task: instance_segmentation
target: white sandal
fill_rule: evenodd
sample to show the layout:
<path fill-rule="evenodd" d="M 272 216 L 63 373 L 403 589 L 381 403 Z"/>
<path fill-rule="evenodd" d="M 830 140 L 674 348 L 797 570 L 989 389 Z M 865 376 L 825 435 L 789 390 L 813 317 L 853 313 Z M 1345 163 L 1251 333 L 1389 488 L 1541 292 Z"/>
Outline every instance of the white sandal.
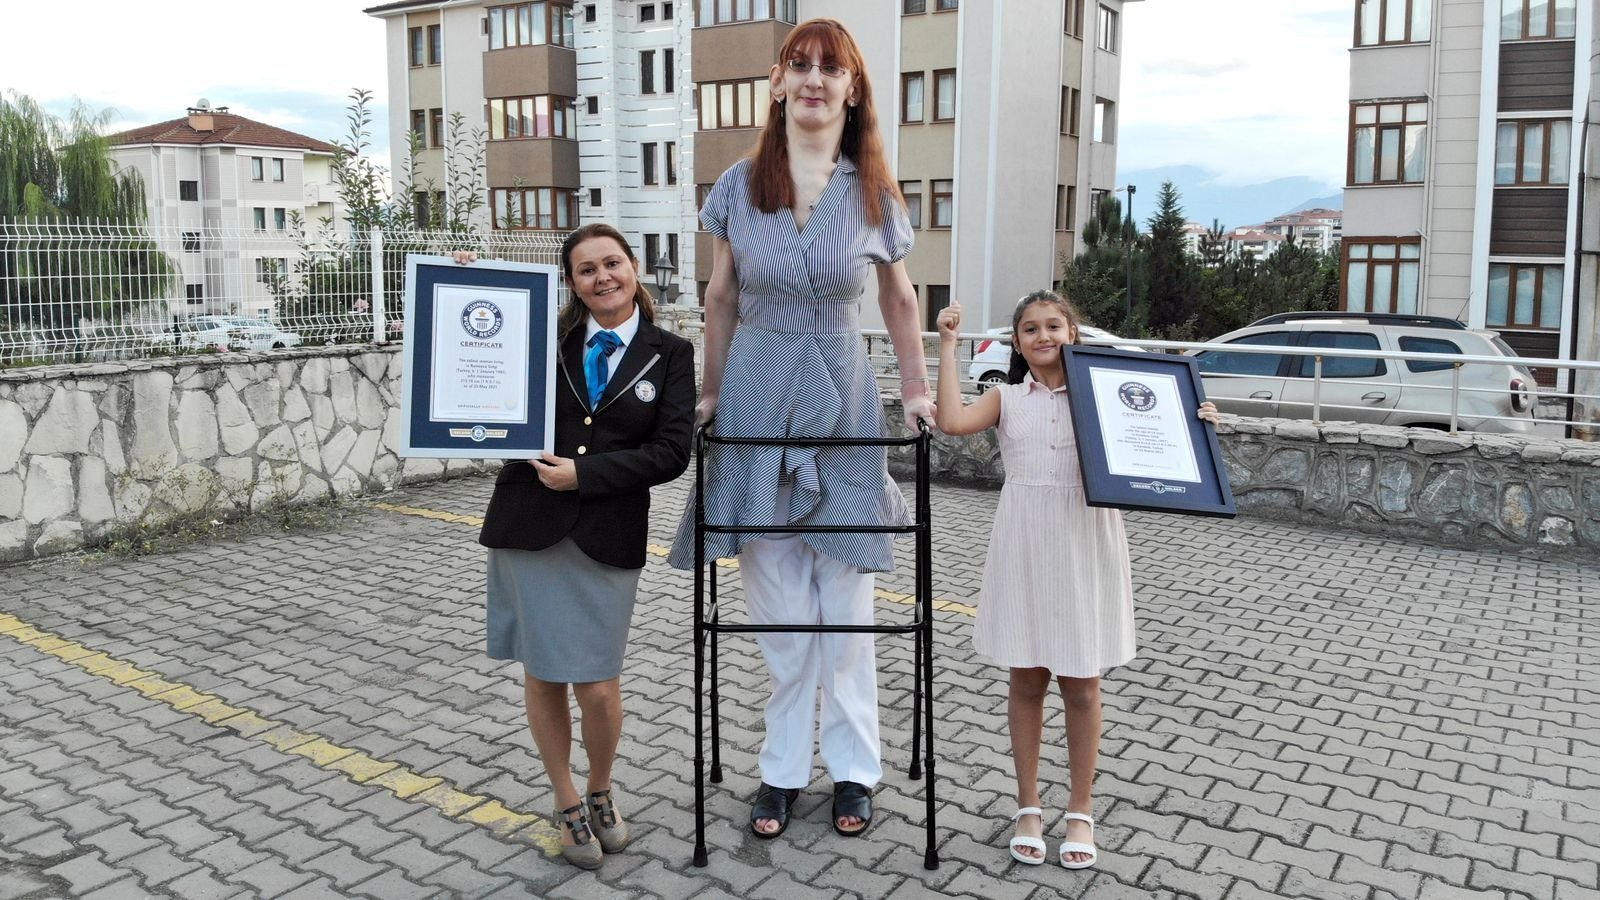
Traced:
<path fill-rule="evenodd" d="M 1042 838 L 1022 835 L 1015 835 L 1010 839 L 1009 847 L 1012 857 L 1019 862 L 1029 865 L 1038 865 L 1042 864 L 1047 853 L 1047 846 Z M 1032 815 L 1040 817 L 1042 827 L 1042 810 L 1038 807 L 1021 807 L 1011 818 L 1014 823 L 1023 816 Z M 1019 852 L 1020 846 L 1038 850 L 1040 855 L 1036 857 L 1029 856 Z"/>
<path fill-rule="evenodd" d="M 1086 843 L 1063 841 L 1059 846 L 1058 853 L 1060 864 L 1066 869 L 1081 869 L 1088 868 L 1094 865 L 1097 855 L 1096 847 L 1091 843 Z M 1091 840 L 1094 827 L 1094 821 L 1092 817 L 1083 813 L 1069 811 L 1063 814 L 1062 822 L 1081 821 L 1087 823 L 1091 829 Z M 1089 860 L 1077 863 L 1071 862 L 1066 858 L 1069 853 L 1080 853 L 1089 855 Z"/>

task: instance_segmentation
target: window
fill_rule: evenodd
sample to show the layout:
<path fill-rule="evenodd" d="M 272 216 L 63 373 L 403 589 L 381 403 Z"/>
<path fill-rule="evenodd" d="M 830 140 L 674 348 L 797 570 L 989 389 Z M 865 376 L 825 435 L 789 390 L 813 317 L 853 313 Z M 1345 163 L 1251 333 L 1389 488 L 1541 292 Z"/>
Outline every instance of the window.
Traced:
<path fill-rule="evenodd" d="M 956 10 L 959 4 L 959 0 L 935 0 L 935 11 L 945 11 Z"/>
<path fill-rule="evenodd" d="M 713 187 L 713 184 L 703 184 L 696 184 L 696 208 L 697 212 L 703 209 L 707 198 Z"/>
<path fill-rule="evenodd" d="M 185 285 L 186 302 L 191 305 L 204 303 L 204 288 L 203 284 L 195 283 L 190 283 Z"/>
<path fill-rule="evenodd" d="M 699 130 L 760 127 L 765 124 L 770 104 L 770 81 L 765 77 L 754 79 L 725 82 L 699 83 Z"/>
<path fill-rule="evenodd" d="M 737 22 L 775 19 L 790 23 L 797 23 L 797 0 L 699 0 L 699 13 L 696 26 L 701 27 Z"/>
<path fill-rule="evenodd" d="M 532 138 L 571 137 L 572 132 L 569 121 L 571 98 L 551 95 L 541 95 L 529 97 L 495 98 L 489 100 L 489 140 Z"/>
<path fill-rule="evenodd" d="M 675 232 L 667 235 L 668 255 L 669 259 L 675 268 L 678 266 L 678 236 Z"/>
<path fill-rule="evenodd" d="M 598 96 L 588 96 L 586 99 L 586 110 L 589 115 L 598 115 L 599 111 Z"/>
<path fill-rule="evenodd" d="M 252 220 L 254 229 L 258 231 L 266 231 L 266 208 L 262 207 L 256 207 L 252 209 Z"/>
<path fill-rule="evenodd" d="M 1095 101 L 1095 109 L 1094 128 L 1092 139 L 1097 142 L 1110 143 L 1116 143 L 1116 104 L 1112 101 L 1097 97 Z"/>
<path fill-rule="evenodd" d="M 1348 350 L 1375 351 L 1381 350 L 1377 335 L 1363 332 L 1324 332 L 1312 331 L 1305 335 L 1304 346 L 1311 348 L 1324 348 Z M 1388 373 L 1384 360 L 1325 356 L 1322 363 L 1322 378 L 1366 378 L 1379 377 Z M 1290 371 L 1289 375 L 1308 378 L 1315 377 L 1316 365 L 1314 355 L 1298 356 L 1298 367 Z"/>
<path fill-rule="evenodd" d="M 639 53 L 639 81 L 641 94 L 651 94 L 655 92 L 654 83 L 655 50 L 644 50 Z"/>
<path fill-rule="evenodd" d="M 662 83 L 662 93 L 671 94 L 675 90 L 674 51 L 670 48 L 665 48 L 663 52 Z"/>
<path fill-rule="evenodd" d="M 661 5 L 661 20 L 670 20 L 674 18 L 675 11 L 673 2 L 663 2 Z"/>
<path fill-rule="evenodd" d="M 1346 239 L 1345 309 L 1354 312 L 1368 312 L 1413 314 L 1417 312 L 1420 266 L 1420 244 L 1416 242 L 1359 242 Z"/>
<path fill-rule="evenodd" d="M 442 61 L 442 26 L 438 24 L 427 26 L 427 52 L 429 65 L 440 65 Z"/>
<path fill-rule="evenodd" d="M 264 158 L 259 156 L 250 158 L 251 180 L 259 182 L 264 180 Z"/>
<path fill-rule="evenodd" d="M 442 108 L 434 108 L 429 111 L 429 145 L 436 148 L 444 147 L 445 143 L 444 117 Z"/>
<path fill-rule="evenodd" d="M 932 228 L 951 228 L 953 220 L 953 180 L 933 180 L 931 184 L 932 206 Z"/>
<path fill-rule="evenodd" d="M 920 72 L 902 74 L 901 97 L 901 123 L 920 123 L 925 121 L 924 102 L 924 74 Z"/>
<path fill-rule="evenodd" d="M 1409 336 L 1400 336 L 1398 340 L 1398 349 L 1403 352 L 1435 353 L 1460 355 L 1462 351 L 1458 345 L 1451 341 L 1440 338 Z M 1450 370 L 1453 366 L 1451 362 L 1442 361 L 1406 360 L 1405 365 L 1410 372 L 1428 372 Z"/>
<path fill-rule="evenodd" d="M 1495 166 L 1495 185 L 1564 185 L 1568 183 L 1571 133 L 1571 122 L 1567 120 L 1535 120 L 1531 121 L 1500 121 L 1497 127 Z"/>
<path fill-rule="evenodd" d="M 513 188 L 495 188 L 490 190 L 494 224 L 497 229 L 570 229 L 577 224 L 576 193 L 571 190 L 556 188 L 517 187 Z"/>
<path fill-rule="evenodd" d="M 933 73 L 934 83 L 934 121 L 953 121 L 956 113 L 956 73 L 954 69 L 938 70 Z"/>
<path fill-rule="evenodd" d="M 1098 10 L 1097 45 L 1099 49 L 1114 53 L 1118 52 L 1119 42 L 1119 14 L 1114 10 L 1102 5 Z"/>
<path fill-rule="evenodd" d="M 638 16 L 639 23 L 654 22 L 656 18 L 656 10 L 654 4 L 644 4 L 639 7 Z"/>
<path fill-rule="evenodd" d="M 194 180 L 180 180 L 179 185 L 180 201 L 198 201 L 199 197 L 198 192 L 198 182 Z"/>
<path fill-rule="evenodd" d="M 413 27 L 408 29 L 408 59 L 410 67 L 420 67 L 424 65 L 425 57 L 424 30 L 420 27 Z"/>
<path fill-rule="evenodd" d="M 417 227 L 425 229 L 434 226 L 437 219 L 441 219 L 445 210 L 444 191 L 416 191 L 413 196 L 413 209 L 414 221 Z"/>
<path fill-rule="evenodd" d="M 182 233 L 182 248 L 184 252 L 201 252 L 202 236 L 200 232 L 193 232 L 187 231 Z"/>
<path fill-rule="evenodd" d="M 546 44 L 567 47 L 573 47 L 573 37 L 569 17 L 571 5 L 560 0 L 537 0 L 535 2 L 489 8 L 488 16 L 489 49 L 494 50 L 518 46 Z"/>
<path fill-rule="evenodd" d="M 908 217 L 912 228 L 922 228 L 922 181 L 900 181 L 899 186 L 906 202 Z"/>
<path fill-rule="evenodd" d="M 1062 230 L 1071 231 L 1075 230 L 1076 222 L 1076 185 L 1067 185 L 1066 190 L 1065 203 L 1062 214 L 1063 219 Z"/>
<path fill-rule="evenodd" d="M 641 145 L 642 155 L 642 185 L 654 185 L 658 184 L 657 171 L 657 145 L 653 143 L 645 143 Z"/>
<path fill-rule="evenodd" d="M 1425 100 L 1352 104 L 1349 184 L 1400 183 L 1421 183 L 1426 175 L 1426 140 L 1428 105 Z"/>
<path fill-rule="evenodd" d="M 1275 376 L 1278 372 L 1284 357 L 1276 353 L 1253 353 L 1218 351 L 1204 351 L 1196 355 L 1198 366 L 1202 374 L 1265 376 Z M 1267 332 L 1248 335 L 1226 342 L 1232 345 L 1261 346 L 1290 345 L 1294 340 L 1291 332 Z"/>
<path fill-rule="evenodd" d="M 903 0 L 902 7 L 902 14 L 906 15 L 915 14 L 921 14 L 926 12 L 926 0 Z"/>
<path fill-rule="evenodd" d="M 1079 134 L 1079 109 L 1081 93 L 1077 88 L 1063 86 L 1062 91 L 1060 118 L 1060 129 L 1061 133 L 1075 136 Z"/>
<path fill-rule="evenodd" d="M 1530 40 L 1575 37 L 1576 0 L 1502 0 L 1501 23 L 1501 36 L 1503 40 Z"/>
<path fill-rule="evenodd" d="M 419 146 L 424 146 L 426 139 L 426 110 L 415 109 L 410 111 L 410 130 L 415 136 L 415 143 Z"/>
<path fill-rule="evenodd" d="M 591 207 L 600 207 L 602 204 L 602 189 L 598 188 L 590 188 L 588 191 L 588 202 Z"/>
<path fill-rule="evenodd" d="M 1356 46 L 1420 42 L 1429 41 L 1432 0 L 1356 0 Z"/>
<path fill-rule="evenodd" d="M 273 219 L 274 229 L 278 231 L 283 231 L 287 230 L 287 216 L 285 208 L 274 208 Z"/>
<path fill-rule="evenodd" d="M 643 235 L 644 241 L 644 252 L 642 263 L 647 272 L 652 272 L 655 264 L 659 257 L 660 240 L 658 235 L 653 233 L 647 233 Z"/>
<path fill-rule="evenodd" d="M 1486 323 L 1490 328 L 1524 328 L 1556 330 L 1560 328 L 1564 266 L 1559 264 L 1513 263 L 1490 263 Z"/>
<path fill-rule="evenodd" d="M 663 156 L 665 183 L 674 186 L 677 182 L 677 155 L 675 142 L 665 142 Z"/>
<path fill-rule="evenodd" d="M 281 258 L 260 257 L 255 260 L 256 278 L 257 282 L 266 282 L 275 277 L 287 273 L 287 259 Z"/>
<path fill-rule="evenodd" d="M 584 19 L 586 23 L 592 23 L 596 22 L 597 11 L 595 4 L 586 4 L 584 8 Z"/>
<path fill-rule="evenodd" d="M 1064 33 L 1081 38 L 1084 18 L 1084 0 L 1069 0 L 1065 3 L 1064 28 Z"/>
<path fill-rule="evenodd" d="M 950 305 L 949 285 L 939 285 L 929 284 L 927 288 L 926 330 L 938 331 L 937 319 L 939 312 Z"/>

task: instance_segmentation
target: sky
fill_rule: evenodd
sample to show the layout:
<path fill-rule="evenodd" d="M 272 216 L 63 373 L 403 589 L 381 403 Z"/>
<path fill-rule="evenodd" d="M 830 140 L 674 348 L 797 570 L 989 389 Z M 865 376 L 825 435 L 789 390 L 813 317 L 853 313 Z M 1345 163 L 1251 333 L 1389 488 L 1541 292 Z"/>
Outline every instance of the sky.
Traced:
<path fill-rule="evenodd" d="M 73 5 L 75 27 L 63 33 L 60 11 L 48 4 L 20 3 L 7 10 L 7 52 L 0 56 L 0 90 L 28 94 L 52 112 L 65 113 L 78 98 L 94 111 L 109 110 L 113 130 L 175 119 L 201 97 L 232 111 L 323 140 L 344 139 L 349 93 L 359 86 L 375 93 L 371 155 L 387 161 L 383 23 L 360 10 L 380 0 L 279 0 L 267 5 L 220 0 L 146 0 L 132 16 L 125 0 L 81 0 Z M 1123 30 L 1119 168 L 1125 171 L 1185 165 L 1204 167 L 1223 183 L 1254 183 L 1277 177 L 1306 176 L 1335 187 L 1343 181 L 1352 0 L 1144 0 L 1127 5 Z M 969 10 L 987 0 L 967 0 Z"/>
<path fill-rule="evenodd" d="M 1214 173 L 1220 182 L 1245 184 L 1301 175 L 1326 182 L 1330 189 L 1343 185 L 1347 139 L 1349 48 L 1352 39 L 1354 7 L 1352 0 L 1145 0 L 1125 5 L 1118 167 L 1124 171 L 1183 165 L 1199 166 Z"/>

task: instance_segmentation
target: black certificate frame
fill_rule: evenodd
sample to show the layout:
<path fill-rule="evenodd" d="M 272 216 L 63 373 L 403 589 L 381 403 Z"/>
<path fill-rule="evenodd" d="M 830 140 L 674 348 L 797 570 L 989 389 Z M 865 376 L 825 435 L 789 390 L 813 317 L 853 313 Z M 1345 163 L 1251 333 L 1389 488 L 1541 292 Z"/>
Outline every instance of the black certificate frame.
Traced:
<path fill-rule="evenodd" d="M 447 256 L 408 254 L 406 258 L 406 284 L 403 330 L 401 414 L 398 456 L 468 459 L 528 459 L 553 449 L 557 345 L 555 330 L 558 299 L 558 269 L 553 265 L 487 260 L 463 266 Z M 434 332 L 437 295 L 440 287 L 527 292 L 530 303 L 524 331 L 514 337 L 526 342 L 526 370 L 507 374 L 512 378 L 525 379 L 527 408 L 524 422 L 513 422 L 462 418 L 436 419 L 432 417 L 434 382 L 433 362 L 435 342 L 449 337 Z"/>
<path fill-rule="evenodd" d="M 1236 516 L 1235 504 L 1215 430 L 1193 412 L 1205 398 L 1198 367 L 1191 357 L 1076 345 L 1061 349 L 1086 500 L 1092 506 L 1230 518 Z M 1093 388 L 1094 371 L 1111 371 L 1132 380 L 1143 374 L 1174 377 L 1200 479 L 1194 482 L 1111 473 L 1109 466 L 1098 398 Z"/>

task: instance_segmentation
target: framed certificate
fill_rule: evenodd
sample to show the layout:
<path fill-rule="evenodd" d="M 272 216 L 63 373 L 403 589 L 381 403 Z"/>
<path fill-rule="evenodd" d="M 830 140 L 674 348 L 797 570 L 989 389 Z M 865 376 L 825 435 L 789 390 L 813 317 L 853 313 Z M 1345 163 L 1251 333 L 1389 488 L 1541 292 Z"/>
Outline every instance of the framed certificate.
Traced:
<path fill-rule="evenodd" d="M 1204 398 L 1197 366 L 1190 357 L 1072 345 L 1062 350 L 1077 447 L 1088 505 L 1225 517 L 1237 515 L 1215 431 L 1195 414 Z"/>
<path fill-rule="evenodd" d="M 482 458 L 530 458 L 553 448 L 558 270 L 552 265 L 491 261 L 462 265 L 445 256 L 407 255 L 399 456 L 415 457 Z"/>

